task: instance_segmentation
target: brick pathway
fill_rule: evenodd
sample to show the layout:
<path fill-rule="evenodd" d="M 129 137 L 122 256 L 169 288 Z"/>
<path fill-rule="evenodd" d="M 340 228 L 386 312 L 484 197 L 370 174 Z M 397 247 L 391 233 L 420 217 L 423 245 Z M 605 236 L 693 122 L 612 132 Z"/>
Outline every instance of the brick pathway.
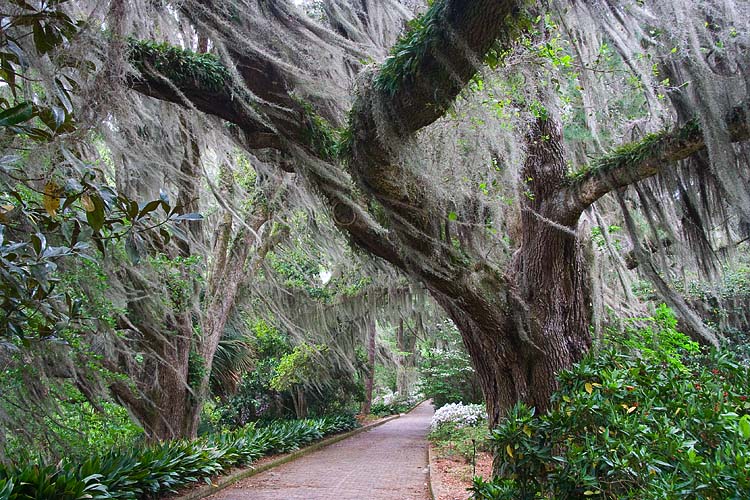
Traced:
<path fill-rule="evenodd" d="M 293 461 L 244 480 L 229 488 L 208 497 L 215 500 L 425 500 L 429 498 L 428 490 L 427 447 L 426 437 L 434 408 L 427 401 L 408 414 L 385 424 L 334 444 Z"/>

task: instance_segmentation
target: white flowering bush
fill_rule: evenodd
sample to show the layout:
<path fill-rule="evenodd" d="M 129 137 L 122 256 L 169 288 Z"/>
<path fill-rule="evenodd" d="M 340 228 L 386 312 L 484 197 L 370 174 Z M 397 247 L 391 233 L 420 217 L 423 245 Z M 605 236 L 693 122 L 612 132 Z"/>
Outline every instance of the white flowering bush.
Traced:
<path fill-rule="evenodd" d="M 431 430 L 436 431 L 443 425 L 447 423 L 451 423 L 458 429 L 469 426 L 477 426 L 483 423 L 486 419 L 486 411 L 484 405 L 476 404 L 451 403 L 443 406 L 436 411 L 431 422 Z"/>

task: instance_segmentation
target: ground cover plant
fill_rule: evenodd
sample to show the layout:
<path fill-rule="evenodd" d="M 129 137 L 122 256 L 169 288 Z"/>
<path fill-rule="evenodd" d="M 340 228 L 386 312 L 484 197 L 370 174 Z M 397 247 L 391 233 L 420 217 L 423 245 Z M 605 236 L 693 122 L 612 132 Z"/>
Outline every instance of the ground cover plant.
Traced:
<path fill-rule="evenodd" d="M 292 451 L 328 435 L 353 429 L 358 425 L 352 414 L 304 420 L 277 421 L 261 426 L 252 423 L 233 431 L 227 431 L 194 440 L 178 440 L 127 450 L 115 450 L 92 457 L 80 463 L 64 461 L 57 465 L 26 464 L 13 466 L 0 466 L 0 500 L 52 499 L 67 500 L 116 498 L 120 499 L 153 498 L 172 491 L 179 487 L 202 480 L 209 482 L 211 477 L 225 472 L 234 467 L 247 465 L 265 455 Z"/>
<path fill-rule="evenodd" d="M 560 375 L 560 390 L 553 395 L 551 411 L 540 415 L 520 402 L 490 435 L 496 454 L 496 479 L 488 482 L 476 478 L 472 491 L 475 499 L 593 498 L 620 499 L 718 499 L 747 498 L 750 488 L 750 374 L 747 366 L 738 361 L 732 353 L 713 350 L 701 352 L 697 345 L 676 330 L 676 319 L 666 307 L 660 307 L 656 315 L 646 326 L 628 328 L 626 337 L 613 336 L 602 349 Z"/>
<path fill-rule="evenodd" d="M 487 451 L 489 447 L 489 435 L 487 429 L 487 417 L 484 405 L 472 404 L 452 403 L 439 408 L 435 413 L 431 422 L 429 439 L 436 448 L 438 455 L 442 457 L 458 457 L 467 462 L 475 460 L 477 451 Z"/>

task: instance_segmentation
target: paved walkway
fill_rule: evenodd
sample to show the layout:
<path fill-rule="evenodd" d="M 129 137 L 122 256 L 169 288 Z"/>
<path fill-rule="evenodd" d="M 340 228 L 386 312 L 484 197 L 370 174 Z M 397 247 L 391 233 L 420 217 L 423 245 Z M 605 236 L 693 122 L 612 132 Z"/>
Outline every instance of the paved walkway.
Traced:
<path fill-rule="evenodd" d="M 229 488 L 208 497 L 215 500 L 424 500 L 429 499 L 428 486 L 427 442 L 426 438 L 434 408 L 426 401 L 410 413 L 380 426 L 329 446 L 288 463 L 246 479 Z"/>

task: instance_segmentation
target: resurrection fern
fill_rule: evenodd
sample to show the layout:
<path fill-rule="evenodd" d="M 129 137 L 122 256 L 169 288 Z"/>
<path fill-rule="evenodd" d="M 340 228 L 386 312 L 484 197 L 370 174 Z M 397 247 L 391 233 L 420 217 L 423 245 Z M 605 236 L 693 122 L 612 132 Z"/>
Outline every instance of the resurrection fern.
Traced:
<path fill-rule="evenodd" d="M 391 50 L 390 55 L 383 63 L 374 82 L 375 88 L 389 95 L 393 95 L 403 83 L 415 75 L 420 60 L 431 48 L 439 38 L 441 32 L 440 19 L 445 9 L 445 2 L 435 2 L 425 13 L 417 17 L 408 23 L 409 30 L 399 38 Z"/>
<path fill-rule="evenodd" d="M 600 157 L 576 171 L 570 174 L 570 178 L 577 179 L 594 172 L 602 172 L 623 166 L 636 165 L 650 158 L 657 158 L 665 143 L 674 141 L 678 142 L 693 139 L 700 133 L 700 127 L 697 120 L 692 120 L 684 126 L 676 130 L 665 130 L 648 134 L 638 141 L 625 144 Z"/>
<path fill-rule="evenodd" d="M 321 157 L 328 160 L 333 159 L 337 156 L 338 146 L 337 148 L 339 132 L 325 119 L 315 112 L 311 104 L 301 99 L 297 99 L 298 104 L 303 108 L 303 116 L 306 123 L 306 140 L 311 148 Z"/>
<path fill-rule="evenodd" d="M 148 65 L 160 72 L 175 82 L 180 83 L 195 81 L 212 90 L 217 90 L 223 87 L 230 78 L 229 72 L 217 57 L 210 54 L 196 53 L 190 50 L 176 47 L 166 43 L 162 43 L 146 40 L 138 40 L 130 38 L 128 42 L 131 60 L 139 70 L 146 70 Z"/>
<path fill-rule="evenodd" d="M 322 158 L 326 160 L 330 160 L 345 159 L 351 156 L 352 147 L 354 138 L 351 123 L 351 110 L 346 126 L 342 128 L 335 128 L 324 118 L 318 114 L 310 103 L 301 99 L 297 99 L 298 104 L 303 108 L 303 115 L 306 125 L 306 139 L 310 147 Z"/>

